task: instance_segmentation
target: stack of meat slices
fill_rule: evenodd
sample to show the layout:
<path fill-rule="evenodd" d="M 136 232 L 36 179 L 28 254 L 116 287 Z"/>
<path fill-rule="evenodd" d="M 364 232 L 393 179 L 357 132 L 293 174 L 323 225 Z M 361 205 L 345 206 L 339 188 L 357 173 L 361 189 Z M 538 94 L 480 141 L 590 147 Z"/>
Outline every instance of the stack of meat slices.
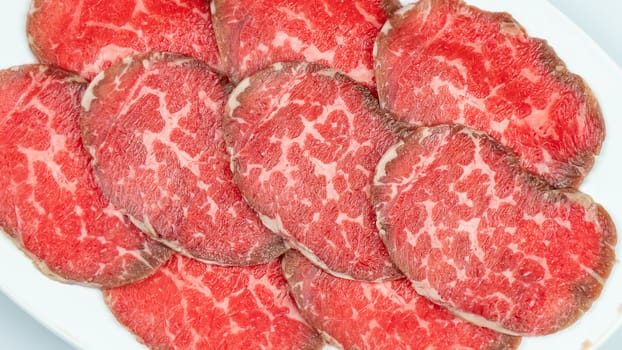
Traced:
<path fill-rule="evenodd" d="M 0 226 L 46 275 L 56 279 L 88 285 L 112 287 L 137 281 L 154 272 L 170 255 L 168 249 L 151 240 L 131 225 L 118 208 L 107 201 L 97 186 L 89 162 L 89 157 L 82 145 L 78 119 L 80 115 L 80 97 L 86 85 L 82 78 L 56 68 L 42 65 L 28 65 L 0 71 L 0 175 Z"/>
<path fill-rule="evenodd" d="M 282 240 L 268 230 L 245 202 L 234 184 L 221 128 L 226 94 L 218 75 L 201 61 L 170 53 L 149 53 L 128 58 L 99 74 L 91 83 L 82 100 L 83 141 L 93 158 L 93 165 L 102 190 L 110 200 L 125 208 L 135 224 L 156 239 L 191 259 L 177 256 L 153 276 L 142 283 L 106 291 L 108 304 L 117 317 L 150 347 L 221 348 L 224 341 L 227 347 L 243 348 L 254 342 L 268 348 L 318 348 L 322 343 L 316 332 L 302 319 L 289 296 L 276 259 L 286 250 Z M 164 300 L 163 304 L 137 303 L 141 300 Z M 167 312 L 179 305 L 183 307 L 177 312 Z"/>
<path fill-rule="evenodd" d="M 606 211 L 587 196 L 567 186 L 578 186 L 591 167 L 604 137 L 604 123 L 595 99 L 581 78 L 567 71 L 563 63 L 544 41 L 528 37 L 524 29 L 507 14 L 486 12 L 454 0 L 423 0 L 397 11 L 385 24 L 376 41 L 375 68 L 381 104 L 399 121 L 418 128 L 389 150 L 378 165 L 374 182 L 373 196 L 382 237 L 394 262 L 422 295 L 473 322 L 508 334 L 543 335 L 557 331 L 574 322 L 600 294 L 614 262 L 615 227 Z"/>
<path fill-rule="evenodd" d="M 523 168 L 537 175 L 556 187 L 577 187 L 590 169 L 604 139 L 604 123 L 596 100 L 582 79 L 569 71 L 544 40 L 530 38 L 525 31 L 509 14 L 485 12 L 456 0 L 422 0 L 397 12 L 384 26 L 376 41 L 374 62 L 381 104 L 390 111 L 396 119 L 413 126 L 425 126 L 456 123 L 465 125 L 484 131 L 517 155 Z"/>
<path fill-rule="evenodd" d="M 32 50 L 42 63 L 0 72 L 0 174 L 0 226 L 45 272 L 59 279 L 102 287 L 106 303 L 117 319 L 150 348 L 212 349 L 221 348 L 317 349 L 329 344 L 348 349 L 515 349 L 523 335 L 546 335 L 571 325 L 598 297 L 615 261 L 616 228 L 605 210 L 577 188 L 590 169 L 604 137 L 604 125 L 597 102 L 581 78 L 569 72 L 545 41 L 531 38 L 510 15 L 483 11 L 456 0 L 423 0 L 402 9 L 394 0 L 231 1 L 159 0 L 105 2 L 90 0 L 33 0 L 27 29 Z"/>

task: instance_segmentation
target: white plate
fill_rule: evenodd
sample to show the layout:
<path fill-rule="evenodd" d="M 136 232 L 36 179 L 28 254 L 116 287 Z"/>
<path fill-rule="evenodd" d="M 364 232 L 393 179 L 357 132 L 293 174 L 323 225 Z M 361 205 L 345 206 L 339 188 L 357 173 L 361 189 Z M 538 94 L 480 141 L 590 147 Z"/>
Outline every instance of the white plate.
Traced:
<path fill-rule="evenodd" d="M 508 11 L 525 26 L 531 35 L 547 39 L 573 72 L 580 74 L 593 89 L 600 103 L 606 120 L 608 136 L 594 168 L 581 188 L 606 207 L 616 223 L 621 223 L 622 203 L 620 181 L 622 177 L 622 165 L 615 153 L 622 149 L 622 105 L 622 72 L 591 39 L 547 2 L 539 0 L 516 0 L 506 1 L 484 0 L 470 0 L 472 4 L 495 11 Z M 99 290 L 57 283 L 48 279 L 38 272 L 24 255 L 4 235 L 0 235 L 0 289 L 36 319 L 71 344 L 78 348 L 93 350 L 123 349 L 128 350 L 145 348 L 134 340 L 133 336 L 115 321 L 104 305 Z M 617 263 L 602 295 L 588 312 L 575 325 L 554 335 L 538 338 L 524 338 L 520 350 L 547 350 L 551 349 L 584 350 L 590 343 L 595 348 L 599 345 L 622 324 L 622 271 Z M 25 33 L 25 19 L 30 0 L 0 1 L 0 68 L 35 62 L 28 48 Z M 620 243 L 616 251 L 618 256 L 622 256 L 622 249 Z"/>

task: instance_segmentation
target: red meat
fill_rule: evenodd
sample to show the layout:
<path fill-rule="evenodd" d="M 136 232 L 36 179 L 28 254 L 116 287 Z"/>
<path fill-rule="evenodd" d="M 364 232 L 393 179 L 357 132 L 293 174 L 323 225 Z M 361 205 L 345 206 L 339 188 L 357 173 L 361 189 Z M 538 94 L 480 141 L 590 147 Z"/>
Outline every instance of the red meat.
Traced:
<path fill-rule="evenodd" d="M 57 65 L 63 68 L 77 73 L 90 80 L 98 73 L 124 58 L 149 51 L 164 51 L 175 52 L 202 60 L 215 67 L 219 67 L 220 61 L 209 9 L 209 2 L 204 0 L 119 0 L 111 1 L 89 0 L 33 0 L 28 18 L 27 29 L 31 49 L 40 62 Z"/>
<path fill-rule="evenodd" d="M 140 55 L 113 66 L 97 76 L 89 86 L 82 101 L 84 111 L 81 119 L 84 143 L 94 159 L 95 174 L 104 193 L 111 202 L 126 210 L 138 227 L 178 251 L 205 261 L 226 265 L 248 265 L 271 261 L 285 250 L 282 240 L 264 227 L 254 212 L 243 200 L 233 181 L 221 128 L 224 107 L 225 93 L 218 76 L 202 62 L 175 54 L 154 53 Z"/>
<path fill-rule="evenodd" d="M 86 85 L 82 78 L 55 68 L 42 65 L 27 65 L 0 71 L 0 226 L 46 275 L 56 279 L 96 286 L 118 286 L 141 279 L 150 274 L 171 255 L 170 251 L 141 233 L 112 205 L 106 201 L 96 185 L 89 163 L 89 157 L 81 142 L 79 123 L 80 99 Z"/>
<path fill-rule="evenodd" d="M 340 70 L 370 88 L 374 88 L 372 51 L 375 38 L 386 19 L 381 0 L 328 1 L 324 0 L 214 0 L 212 4 L 215 32 L 225 68 L 232 80 L 236 82 L 276 62 L 291 61 L 306 61 L 325 65 Z"/>
<path fill-rule="evenodd" d="M 559 330 L 573 323 L 598 297 L 614 263 L 615 227 L 605 210 L 588 196 L 573 189 L 556 190 L 539 179 L 521 170 L 514 155 L 482 132 L 460 126 L 441 126 L 427 128 L 423 126 L 387 152 L 378 165 L 373 192 L 381 234 L 395 263 L 413 283 L 419 293 L 458 313 L 473 322 L 505 332 L 526 335 L 543 335 Z"/>
<path fill-rule="evenodd" d="M 119 288 L 104 290 L 105 301 L 117 319 L 132 332 L 137 335 L 138 339 L 152 349 L 282 349 L 301 350 L 321 349 L 323 344 L 320 335 L 303 320 L 288 292 L 287 283 L 280 270 L 279 261 L 250 267 L 224 267 L 204 264 L 180 255 L 176 255 L 151 277 L 139 283 Z"/>
<path fill-rule="evenodd" d="M 422 0 L 397 12 L 385 25 L 376 42 L 375 71 L 381 105 L 390 110 L 396 119 L 418 126 L 428 126 L 457 123 L 483 130 L 519 156 L 523 168 L 542 177 L 557 188 L 578 186 L 591 168 L 604 138 L 604 124 L 597 101 L 581 78 L 569 71 L 544 40 L 530 38 L 525 31 L 509 14 L 487 12 L 454 0 Z"/>
<path fill-rule="evenodd" d="M 488 329 L 476 326 L 455 316 L 443 308 L 432 303 L 416 293 L 407 279 L 375 283 L 346 280 L 329 275 L 317 268 L 301 255 L 292 250 L 284 256 L 282 267 L 289 284 L 291 292 L 304 318 L 334 343 L 345 349 L 393 350 L 397 349 L 410 350 L 438 349 L 493 350 L 515 349 L 520 342 L 520 338 L 501 334 Z"/>
<path fill-rule="evenodd" d="M 381 113 L 376 100 L 369 91 L 342 74 L 310 63 L 278 63 L 240 82 L 231 94 L 225 110 L 225 135 L 232 158 L 234 180 L 251 206 L 260 213 L 265 224 L 316 263 L 334 274 L 348 278 L 371 280 L 394 278 L 401 276 L 391 262 L 375 227 L 375 216 L 370 197 L 371 180 L 376 163 L 387 148 L 397 141 L 397 136 L 387 126 L 388 118 Z"/>

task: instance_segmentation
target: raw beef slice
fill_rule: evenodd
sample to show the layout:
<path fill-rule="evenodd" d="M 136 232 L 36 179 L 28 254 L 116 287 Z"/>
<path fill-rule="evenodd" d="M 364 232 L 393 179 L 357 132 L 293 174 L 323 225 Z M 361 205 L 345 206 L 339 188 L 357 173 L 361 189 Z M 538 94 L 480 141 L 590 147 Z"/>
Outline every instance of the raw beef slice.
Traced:
<path fill-rule="evenodd" d="M 157 239 L 178 251 L 204 261 L 226 265 L 247 265 L 271 261 L 285 250 L 282 240 L 264 227 L 253 210 L 245 203 L 233 181 L 221 128 L 226 95 L 218 76 L 200 61 L 169 53 L 150 53 L 128 58 L 104 71 L 91 82 L 82 101 L 83 111 L 81 119 L 84 143 L 94 159 L 95 174 L 104 193 L 111 202 L 126 210 L 137 226 Z"/>
<path fill-rule="evenodd" d="M 556 187 L 577 187 L 592 166 L 604 137 L 604 124 L 598 104 L 592 93 L 580 77 L 568 71 L 565 65 L 545 41 L 529 37 L 525 31 L 509 14 L 487 12 L 454 0 L 422 0 L 397 12 L 385 25 L 376 42 L 375 71 L 381 105 L 390 110 L 396 119 L 418 126 L 429 126 L 454 123 L 466 125 L 484 131 L 517 154 L 524 169 L 540 176 Z"/>
<path fill-rule="evenodd" d="M 615 227 L 606 211 L 589 197 L 573 189 L 555 190 L 538 178 L 521 170 L 514 155 L 482 132 L 460 126 L 421 127 L 388 151 L 379 162 L 373 192 L 381 234 L 396 264 L 412 282 L 419 293 L 476 323 L 509 333 L 527 335 L 542 335 L 559 330 L 573 323 L 598 297 L 614 263 Z"/>
<path fill-rule="evenodd" d="M 42 65 L 26 65 L 0 71 L 0 226 L 45 274 L 55 279 L 96 286 L 118 286 L 141 279 L 150 274 L 170 256 L 170 251 L 141 233 L 112 205 L 107 202 L 97 187 L 89 162 L 89 157 L 81 142 L 79 123 L 80 99 L 86 85 L 82 78 L 55 68 Z"/>
<path fill-rule="evenodd" d="M 372 48 L 375 38 L 386 19 L 381 0 L 330 1 L 326 0 L 215 0 L 211 2 L 217 41 L 226 71 L 235 83 L 273 63 L 285 61 L 308 61 L 338 69 L 370 88 L 374 88 Z"/>
<path fill-rule="evenodd" d="M 202 60 L 215 67 L 220 67 L 220 62 L 208 1 L 202 0 L 180 0 L 176 1 L 160 0 L 119 0 L 111 1 L 89 0 L 33 0 L 28 17 L 27 26 L 28 39 L 33 52 L 40 62 L 57 65 L 63 68 L 77 73 L 90 80 L 98 73 L 123 58 L 150 51 L 165 51 L 176 52 Z"/>
<path fill-rule="evenodd" d="M 396 278 L 400 275 L 391 262 L 375 227 L 375 215 L 370 196 L 371 181 L 376 163 L 385 150 L 397 141 L 397 136 L 387 126 L 388 117 L 381 114 L 376 100 L 369 91 L 342 74 L 310 63 L 278 63 L 242 81 L 230 95 L 225 111 L 225 138 L 231 154 L 235 181 L 245 198 L 260 215 L 265 224 L 313 261 L 334 274 L 352 279 L 375 280 Z"/>
<path fill-rule="evenodd" d="M 146 345 L 153 349 L 287 349 L 298 350 L 322 348 L 323 343 L 319 334 L 304 321 L 289 294 L 286 280 L 282 275 L 278 261 L 250 267 L 225 267 L 205 264 L 180 255 L 176 255 L 151 277 L 139 283 L 114 289 L 104 290 L 105 301 L 117 319 L 132 332 Z"/>
<path fill-rule="evenodd" d="M 515 349 L 520 342 L 520 338 L 501 334 L 486 328 L 479 327 L 461 319 L 416 293 L 407 278 L 379 283 L 346 280 L 329 275 L 316 267 L 300 254 L 292 250 L 283 257 L 282 267 L 290 287 L 291 292 L 304 318 L 314 327 L 324 334 L 329 341 L 343 349 L 396 350 L 452 349 L 473 350 L 490 350 Z"/>

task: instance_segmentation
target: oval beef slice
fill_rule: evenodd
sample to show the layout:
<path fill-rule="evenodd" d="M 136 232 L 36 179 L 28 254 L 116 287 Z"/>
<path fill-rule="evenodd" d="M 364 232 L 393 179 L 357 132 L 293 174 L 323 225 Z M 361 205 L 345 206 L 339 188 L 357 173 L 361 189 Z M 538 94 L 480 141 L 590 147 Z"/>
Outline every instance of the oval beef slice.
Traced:
<path fill-rule="evenodd" d="M 282 267 L 290 287 L 291 292 L 304 318 L 314 327 L 322 332 L 329 341 L 344 349 L 392 350 L 396 349 L 411 350 L 441 349 L 484 350 L 516 349 L 521 338 L 502 334 L 486 328 L 476 326 L 452 314 L 445 309 L 432 303 L 415 292 L 408 280 L 403 278 L 398 280 L 375 283 L 342 279 L 323 272 L 296 251 L 290 250 L 283 258 Z"/>
<path fill-rule="evenodd" d="M 0 226 L 46 275 L 58 280 L 94 286 L 113 287 L 140 280 L 155 271 L 171 254 L 169 249 L 152 240 L 134 227 L 126 217 L 105 199 L 97 186 L 89 163 L 90 159 L 82 144 L 79 123 L 81 95 L 87 85 L 82 78 L 61 70 L 43 65 L 26 65 L 0 71 L 0 175 Z"/>
<path fill-rule="evenodd" d="M 599 295 L 615 260 L 616 229 L 607 212 L 586 195 L 572 189 L 555 190 L 538 178 L 521 170 L 515 156 L 484 133 L 461 126 L 421 127 L 388 151 L 378 165 L 373 192 L 381 234 L 396 264 L 413 283 L 418 292 L 478 324 L 511 334 L 540 335 L 551 333 L 570 325 L 586 310 Z"/>
<path fill-rule="evenodd" d="M 484 131 L 517 154 L 524 169 L 540 176 L 556 187 L 577 187 L 590 170 L 604 138 L 604 122 L 595 97 L 580 77 L 568 71 L 565 65 L 545 41 L 529 37 L 525 31 L 509 14 L 487 12 L 454 0 L 422 0 L 397 12 L 385 25 L 377 39 L 375 51 L 375 71 L 381 105 L 391 111 L 396 119 L 418 126 L 429 126 L 454 123 L 466 125 Z"/>
<path fill-rule="evenodd" d="M 399 138 L 387 127 L 389 118 L 380 112 L 377 101 L 369 91 L 344 75 L 317 65 L 306 63 L 278 63 L 242 81 L 230 95 L 225 111 L 225 136 L 232 158 L 234 180 L 251 206 L 259 212 L 265 224 L 313 261 L 334 274 L 352 279 L 375 280 L 395 278 L 401 275 L 392 264 L 375 227 L 375 215 L 371 201 L 371 182 L 375 167 L 382 154 Z"/>
<path fill-rule="evenodd" d="M 212 5 L 214 27 L 225 70 L 233 81 L 237 82 L 274 63 L 285 61 L 306 61 L 321 64 L 343 71 L 352 78 L 369 87 L 375 89 L 372 51 L 375 38 L 386 19 L 381 0 L 330 1 L 324 0 L 213 0 Z"/>
<path fill-rule="evenodd" d="M 151 277 L 139 283 L 103 291 L 106 303 L 117 319 L 151 349 L 281 349 L 302 350 L 321 349 L 324 344 L 319 334 L 304 321 L 290 296 L 286 281 L 281 272 L 279 261 L 248 267 L 226 267 L 206 264 L 177 254 Z"/>
<path fill-rule="evenodd" d="M 207 65 L 197 60 L 171 53 L 151 53 L 128 58 L 104 71 L 92 81 L 82 100 L 83 112 L 81 119 L 84 143 L 94 159 L 95 174 L 104 193 L 110 201 L 125 209 L 137 226 L 157 239 L 178 251 L 204 261 L 226 265 L 248 265 L 271 261 L 284 252 L 285 247 L 281 239 L 264 227 L 253 210 L 244 201 L 233 181 L 221 128 L 226 95 L 219 78 Z"/>
<path fill-rule="evenodd" d="M 202 60 L 216 68 L 220 66 L 220 62 L 208 1 L 202 0 L 179 0 L 175 1 L 159 0 L 119 0 L 111 1 L 89 0 L 33 0 L 27 22 L 27 32 L 31 49 L 40 62 L 57 65 L 67 70 L 75 72 L 90 80 L 98 73 L 123 58 L 150 51 L 164 51 L 175 52 Z"/>

